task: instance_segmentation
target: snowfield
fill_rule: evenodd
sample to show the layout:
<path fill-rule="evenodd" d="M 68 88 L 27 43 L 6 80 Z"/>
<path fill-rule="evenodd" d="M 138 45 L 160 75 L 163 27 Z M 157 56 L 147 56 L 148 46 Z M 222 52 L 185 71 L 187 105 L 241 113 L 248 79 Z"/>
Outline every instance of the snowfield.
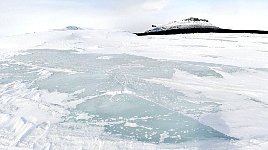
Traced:
<path fill-rule="evenodd" d="M 244 149 L 268 149 L 268 35 L 246 34 L 189 34 L 161 36 L 149 36 L 139 37 L 131 33 L 114 30 L 99 30 L 76 28 L 72 26 L 63 30 L 55 30 L 39 33 L 34 33 L 0 38 L 0 149 Z"/>

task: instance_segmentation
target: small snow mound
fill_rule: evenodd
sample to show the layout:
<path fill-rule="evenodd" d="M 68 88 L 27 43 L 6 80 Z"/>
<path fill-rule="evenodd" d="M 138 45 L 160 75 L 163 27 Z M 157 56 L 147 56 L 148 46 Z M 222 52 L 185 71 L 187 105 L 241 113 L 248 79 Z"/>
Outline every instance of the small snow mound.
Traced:
<path fill-rule="evenodd" d="M 82 30 L 82 28 L 75 26 L 68 26 L 64 29 L 69 30 Z"/>

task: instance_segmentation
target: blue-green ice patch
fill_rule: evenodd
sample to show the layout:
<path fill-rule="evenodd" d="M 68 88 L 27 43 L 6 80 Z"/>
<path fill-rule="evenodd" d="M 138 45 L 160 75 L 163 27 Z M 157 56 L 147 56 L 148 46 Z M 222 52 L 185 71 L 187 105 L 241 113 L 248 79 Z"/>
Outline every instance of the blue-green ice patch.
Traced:
<path fill-rule="evenodd" d="M 184 71 L 196 76 L 203 77 L 208 77 L 223 78 L 223 76 L 210 68 L 215 67 L 219 67 L 226 72 L 235 72 L 241 69 L 236 67 L 194 62 L 170 61 L 157 60 L 138 56 L 123 54 L 110 55 L 96 54 L 80 54 L 75 51 L 45 50 L 30 50 L 24 55 L 18 55 L 7 61 L 0 62 L 1 67 L 0 72 L 1 74 L 0 83 L 4 84 L 16 81 L 20 81 L 29 84 L 29 88 L 35 88 L 66 93 L 75 93 L 72 100 L 84 100 L 74 108 L 69 108 L 70 115 L 64 116 L 65 122 L 77 122 L 94 126 L 102 126 L 107 134 L 124 138 L 146 142 L 155 143 L 176 143 L 214 139 L 229 140 L 234 139 L 200 123 L 196 120 L 189 117 L 185 114 L 194 114 L 198 115 L 207 112 L 217 112 L 219 108 L 219 104 L 207 101 L 200 101 L 200 103 L 193 103 L 192 98 L 187 96 L 180 92 L 162 85 L 150 83 L 145 79 L 158 78 L 171 78 L 177 69 Z"/>

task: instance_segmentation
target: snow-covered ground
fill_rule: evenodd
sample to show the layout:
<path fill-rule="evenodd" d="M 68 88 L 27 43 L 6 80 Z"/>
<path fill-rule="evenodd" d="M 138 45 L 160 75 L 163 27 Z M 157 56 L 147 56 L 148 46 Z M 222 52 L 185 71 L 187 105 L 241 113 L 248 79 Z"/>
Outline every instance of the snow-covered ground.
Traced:
<path fill-rule="evenodd" d="M 34 33 L 0 38 L 0 148 L 5 149 L 115 149 L 256 149 L 268 149 L 268 35 L 242 34 L 198 34 L 139 37 L 128 32 L 86 29 L 79 30 L 56 30 L 40 33 Z"/>

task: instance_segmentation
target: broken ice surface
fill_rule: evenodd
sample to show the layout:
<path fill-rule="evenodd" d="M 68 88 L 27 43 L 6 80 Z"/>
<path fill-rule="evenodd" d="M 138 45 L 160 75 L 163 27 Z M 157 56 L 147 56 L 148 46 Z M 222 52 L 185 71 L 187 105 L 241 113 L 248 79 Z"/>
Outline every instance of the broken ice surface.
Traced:
<path fill-rule="evenodd" d="M 1 84 L 11 83 L 15 81 L 26 83 L 31 88 L 36 89 L 47 90 L 51 92 L 69 93 L 73 97 L 67 102 L 78 101 L 82 101 L 73 108 L 65 108 L 69 113 L 62 117 L 66 123 L 73 122 L 95 126 L 103 127 L 106 134 L 117 137 L 122 138 L 152 143 L 170 143 L 172 144 L 193 141 L 198 141 L 219 139 L 224 141 L 234 139 L 208 126 L 201 124 L 191 116 L 197 117 L 200 115 L 211 112 L 217 112 L 220 104 L 212 102 L 209 98 L 204 97 L 199 100 L 189 97 L 178 91 L 159 84 L 150 83 L 147 79 L 158 78 L 164 78 L 171 79 L 176 70 L 181 70 L 200 77 L 207 77 L 222 78 L 222 75 L 210 68 L 218 67 L 227 72 L 234 72 L 240 69 L 238 67 L 204 63 L 179 61 L 173 61 L 157 60 L 138 56 L 123 54 L 104 55 L 100 54 L 81 54 L 75 51 L 45 50 L 28 50 L 26 54 L 16 56 L 6 62 L 0 62 L 9 66 L 0 68 L 2 76 L 0 80 Z M 52 99 L 52 104 L 59 105 L 56 99 Z"/>

